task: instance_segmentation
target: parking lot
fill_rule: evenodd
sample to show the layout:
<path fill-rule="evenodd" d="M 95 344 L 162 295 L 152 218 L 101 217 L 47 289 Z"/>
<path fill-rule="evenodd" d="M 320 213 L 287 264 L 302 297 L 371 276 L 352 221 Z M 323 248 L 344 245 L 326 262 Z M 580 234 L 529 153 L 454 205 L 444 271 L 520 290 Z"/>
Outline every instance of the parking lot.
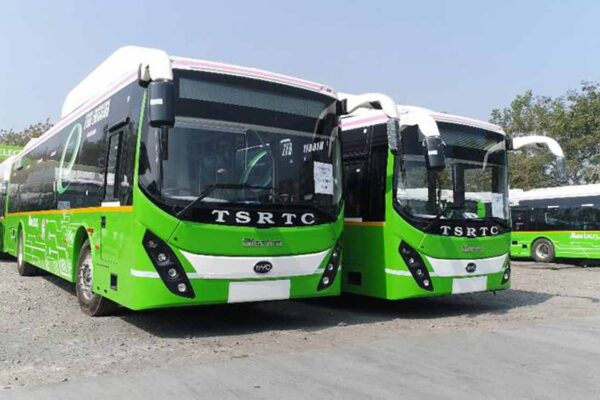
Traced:
<path fill-rule="evenodd" d="M 139 312 L 123 311 L 117 316 L 91 319 L 80 312 L 73 286 L 49 275 L 27 278 L 18 276 L 12 259 L 0 262 L 0 397 L 39 398 L 52 394 L 63 398 L 91 396 L 127 397 L 147 390 L 149 398 L 175 393 L 181 398 L 207 397 L 278 397 L 299 398 L 325 395 L 335 398 L 355 396 L 383 398 L 393 394 L 455 398 L 557 397 L 560 393 L 573 398 L 597 398 L 600 393 L 600 309 L 600 268 L 558 264 L 540 265 L 530 262 L 513 262 L 513 288 L 506 292 L 469 294 L 451 297 L 392 302 L 347 296 L 329 299 L 232 305 Z"/>

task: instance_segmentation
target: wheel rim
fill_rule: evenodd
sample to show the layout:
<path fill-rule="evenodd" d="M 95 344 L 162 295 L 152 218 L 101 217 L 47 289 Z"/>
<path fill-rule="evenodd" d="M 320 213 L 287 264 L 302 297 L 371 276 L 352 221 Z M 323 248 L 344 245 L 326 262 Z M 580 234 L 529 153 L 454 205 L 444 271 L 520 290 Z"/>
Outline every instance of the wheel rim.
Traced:
<path fill-rule="evenodd" d="M 93 266 L 91 254 L 87 252 L 83 259 L 79 268 L 78 277 L 78 283 L 81 293 L 86 301 L 90 301 L 93 295 L 92 288 Z"/>
<path fill-rule="evenodd" d="M 544 243 L 542 244 L 540 244 L 536 249 L 536 254 L 539 258 L 543 259 L 547 259 L 549 256 L 550 252 L 550 248 L 548 244 Z"/>

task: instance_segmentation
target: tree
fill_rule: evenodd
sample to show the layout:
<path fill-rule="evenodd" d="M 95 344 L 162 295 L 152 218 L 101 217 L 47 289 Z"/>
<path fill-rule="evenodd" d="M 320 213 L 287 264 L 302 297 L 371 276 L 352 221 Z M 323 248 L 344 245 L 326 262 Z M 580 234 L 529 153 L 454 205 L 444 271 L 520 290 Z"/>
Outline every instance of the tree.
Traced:
<path fill-rule="evenodd" d="M 15 131 L 12 129 L 8 130 L 0 129 L 0 144 L 19 146 L 23 147 L 33 138 L 39 137 L 53 126 L 53 125 L 48 118 L 47 120 L 30 125 L 21 131 Z"/>
<path fill-rule="evenodd" d="M 578 90 L 570 90 L 565 95 L 554 98 L 543 96 L 534 96 L 531 90 L 518 95 L 507 108 L 492 110 L 491 121 L 502 126 L 508 134 L 516 136 L 535 134 L 546 135 L 554 138 L 560 143 L 565 153 L 566 163 L 566 176 L 569 184 L 584 184 L 598 182 L 600 174 L 600 83 L 583 82 Z M 557 186 L 564 183 L 558 179 L 557 170 L 553 158 L 548 152 L 528 149 L 509 156 L 510 176 L 511 187 L 516 188 L 529 189 L 537 187 Z"/>

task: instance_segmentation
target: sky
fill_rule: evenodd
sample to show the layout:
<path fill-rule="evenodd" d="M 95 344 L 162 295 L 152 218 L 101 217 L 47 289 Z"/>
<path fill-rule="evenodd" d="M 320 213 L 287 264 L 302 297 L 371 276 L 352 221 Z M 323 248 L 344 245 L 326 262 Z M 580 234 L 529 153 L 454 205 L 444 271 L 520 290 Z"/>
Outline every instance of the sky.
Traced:
<path fill-rule="evenodd" d="M 130 44 L 165 49 L 169 54 L 260 68 L 327 84 L 338 91 L 353 93 L 380 92 L 390 95 L 398 104 L 409 104 L 481 119 L 488 120 L 492 109 L 507 106 L 516 95 L 530 89 L 540 95 L 557 96 L 578 87 L 581 81 L 600 81 L 600 2 L 596 1 L 392 1 L 314 0 L 296 1 L 153 1 L 80 1 L 18 1 L 2 0 L 0 6 L 0 128 L 19 130 L 30 124 L 47 119 L 57 123 L 65 96 L 75 85 L 117 48 Z"/>

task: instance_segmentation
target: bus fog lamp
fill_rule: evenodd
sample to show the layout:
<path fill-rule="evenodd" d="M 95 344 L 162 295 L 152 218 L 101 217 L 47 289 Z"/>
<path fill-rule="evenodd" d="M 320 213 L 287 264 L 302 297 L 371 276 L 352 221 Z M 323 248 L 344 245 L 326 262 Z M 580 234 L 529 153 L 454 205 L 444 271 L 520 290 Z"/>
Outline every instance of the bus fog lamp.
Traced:
<path fill-rule="evenodd" d="M 340 264 L 342 250 L 340 240 L 335 245 L 331 253 L 327 264 L 325 268 L 317 287 L 317 291 L 323 290 L 331 286 L 335 280 Z"/>
<path fill-rule="evenodd" d="M 170 246 L 156 235 L 147 230 L 142 241 L 144 249 L 162 281 L 170 292 L 176 295 L 191 298 L 195 298 L 195 293 L 183 268 L 173 250 Z"/>
<path fill-rule="evenodd" d="M 401 241 L 399 251 L 400 255 L 418 286 L 423 289 L 429 291 L 433 291 L 433 285 L 427 269 L 424 262 L 419 253 L 406 243 Z"/>
<path fill-rule="evenodd" d="M 505 284 L 510 281 L 511 276 L 511 272 L 510 261 L 507 261 L 506 267 L 502 276 L 502 279 L 501 284 Z"/>
<path fill-rule="evenodd" d="M 174 279 L 175 278 L 179 275 L 177 270 L 174 268 L 170 268 L 167 272 L 170 278 Z"/>

